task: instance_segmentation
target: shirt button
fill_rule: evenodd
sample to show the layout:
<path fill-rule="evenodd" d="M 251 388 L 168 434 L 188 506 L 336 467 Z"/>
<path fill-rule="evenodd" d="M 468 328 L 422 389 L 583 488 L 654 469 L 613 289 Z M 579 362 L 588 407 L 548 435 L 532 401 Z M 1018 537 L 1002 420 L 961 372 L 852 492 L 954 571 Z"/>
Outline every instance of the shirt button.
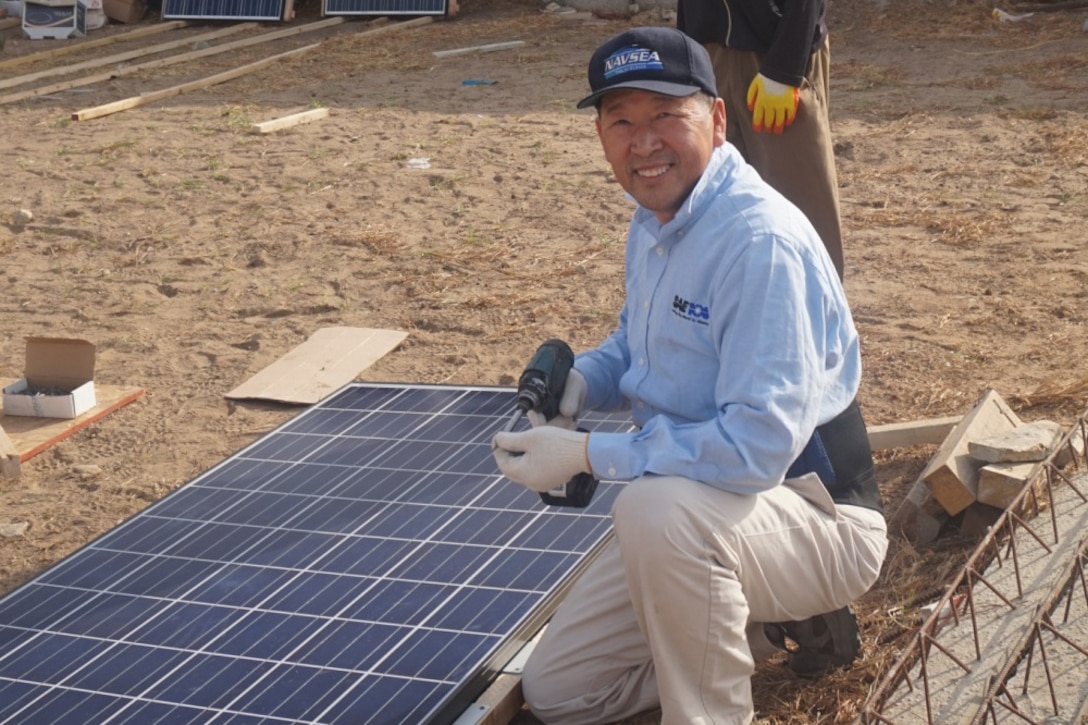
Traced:
<path fill-rule="evenodd" d="M 638 360 L 638 364 L 640 367 L 644 366 L 645 362 L 643 357 L 642 359 L 641 356 Z"/>
<path fill-rule="evenodd" d="M 661 246 L 657 247 L 655 251 L 658 256 L 662 256 L 664 254 L 664 250 Z"/>
<path fill-rule="evenodd" d="M 648 309 L 650 305 L 649 301 L 648 300 L 644 300 L 642 304 L 642 305 L 644 309 Z"/>
<path fill-rule="evenodd" d="M 614 467 L 609 467 L 608 472 L 610 477 L 615 477 L 617 473 L 616 468 Z"/>

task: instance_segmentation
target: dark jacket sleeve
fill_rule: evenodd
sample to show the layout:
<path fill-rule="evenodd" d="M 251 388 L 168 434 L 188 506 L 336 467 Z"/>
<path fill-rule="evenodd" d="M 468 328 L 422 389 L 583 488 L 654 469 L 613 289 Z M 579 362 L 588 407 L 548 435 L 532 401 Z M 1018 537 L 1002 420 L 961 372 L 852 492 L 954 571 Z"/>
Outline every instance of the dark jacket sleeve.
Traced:
<path fill-rule="evenodd" d="M 811 55 L 826 36 L 826 0 L 677 0 L 677 27 L 698 42 L 719 44 L 733 49 L 756 52 L 764 56 L 761 72 L 769 78 L 794 86 L 800 86 L 807 69 Z"/>
<path fill-rule="evenodd" d="M 811 55 L 826 34 L 825 15 L 825 0 L 788 0 L 782 9 L 782 17 L 776 29 L 773 40 L 764 57 L 761 70 L 762 74 L 771 79 L 796 87 L 800 86 L 806 73 Z"/>

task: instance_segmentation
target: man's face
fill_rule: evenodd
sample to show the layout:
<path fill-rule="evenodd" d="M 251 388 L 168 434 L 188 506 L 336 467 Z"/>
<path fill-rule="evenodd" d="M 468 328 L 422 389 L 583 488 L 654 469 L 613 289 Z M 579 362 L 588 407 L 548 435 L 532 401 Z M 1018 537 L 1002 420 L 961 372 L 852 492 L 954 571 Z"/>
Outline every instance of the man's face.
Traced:
<path fill-rule="evenodd" d="M 662 224 L 672 219 L 692 190 L 705 169 L 713 150 L 725 142 L 725 104 L 717 98 L 711 106 L 702 95 L 675 97 L 639 90 L 620 89 L 607 94 L 601 101 L 596 124 L 605 155 L 622 187 L 644 207 L 652 211 Z"/>

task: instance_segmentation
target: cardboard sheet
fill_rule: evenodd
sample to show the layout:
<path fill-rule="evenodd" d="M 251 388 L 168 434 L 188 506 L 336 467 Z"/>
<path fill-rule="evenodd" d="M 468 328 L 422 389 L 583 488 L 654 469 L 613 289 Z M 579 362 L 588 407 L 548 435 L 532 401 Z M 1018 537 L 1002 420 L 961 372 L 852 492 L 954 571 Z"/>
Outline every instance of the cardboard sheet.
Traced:
<path fill-rule="evenodd" d="M 71 435 L 119 408 L 139 398 L 144 392 L 143 388 L 129 386 L 125 387 L 98 384 L 96 389 L 97 395 L 97 403 L 94 407 L 73 419 L 64 419 L 5 415 L 0 412 L 0 425 L 7 434 L 19 455 L 21 461 L 25 461 L 55 443 Z"/>
<path fill-rule="evenodd" d="M 332 327 L 319 329 L 307 340 L 227 394 L 229 399 L 258 399 L 297 404 L 313 404 L 356 378 L 358 374 L 400 344 L 407 336 L 406 332 L 366 328 Z"/>

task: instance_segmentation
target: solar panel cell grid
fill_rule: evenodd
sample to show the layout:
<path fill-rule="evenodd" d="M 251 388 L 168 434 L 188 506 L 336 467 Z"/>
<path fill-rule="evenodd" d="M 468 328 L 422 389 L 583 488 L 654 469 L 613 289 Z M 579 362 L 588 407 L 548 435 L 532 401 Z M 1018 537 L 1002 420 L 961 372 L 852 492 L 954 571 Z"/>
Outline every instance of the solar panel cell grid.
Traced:
<path fill-rule="evenodd" d="M 283 0 L 164 0 L 162 15 L 163 19 L 201 19 L 260 20 L 273 21 L 281 19 L 283 14 Z"/>
<path fill-rule="evenodd" d="M 446 0 L 325 0 L 323 12 L 327 15 L 366 15 L 370 14 L 391 15 L 444 15 L 446 11 Z"/>
<path fill-rule="evenodd" d="M 542 623 L 564 588 L 607 539 L 608 509 L 618 484 L 603 482 L 592 505 L 584 510 L 546 508 L 536 495 L 501 478 L 490 455 L 490 439 L 513 410 L 513 390 L 445 386 L 407 387 L 353 384 L 317 404 L 0 600 L 0 722 L 196 722 L 449 723 L 478 695 L 492 675 Z M 603 417 L 584 422 L 593 429 L 622 430 L 624 419 Z"/>

